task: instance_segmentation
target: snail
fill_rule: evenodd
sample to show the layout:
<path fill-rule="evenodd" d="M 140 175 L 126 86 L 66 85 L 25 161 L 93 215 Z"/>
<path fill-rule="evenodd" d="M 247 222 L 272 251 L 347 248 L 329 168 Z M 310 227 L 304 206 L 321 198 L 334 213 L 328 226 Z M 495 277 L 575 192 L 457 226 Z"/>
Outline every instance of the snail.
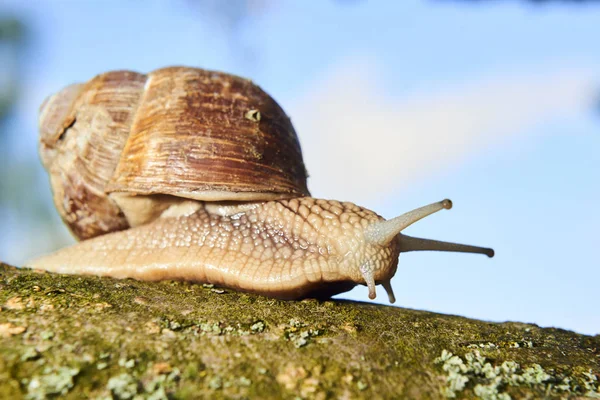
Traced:
<path fill-rule="evenodd" d="M 28 267 L 66 274 L 85 274 L 144 280 L 189 280 L 283 299 L 324 298 L 349 290 L 358 284 L 367 286 L 371 300 L 376 297 L 376 285 L 381 283 L 393 304 L 395 300 L 390 281 L 395 274 L 400 252 L 427 250 L 478 253 L 493 257 L 493 249 L 411 237 L 400 232 L 416 221 L 453 205 L 448 199 L 430 204 L 389 220 L 353 203 L 312 198 L 306 186 L 307 174 L 297 136 L 288 116 L 268 94 L 248 80 L 225 73 L 185 67 L 168 67 L 145 74 L 128 71 L 114 71 L 101 74 L 86 83 L 71 85 L 46 99 L 40 109 L 40 157 L 49 174 L 55 206 L 74 236 L 82 242 L 28 262 Z"/>

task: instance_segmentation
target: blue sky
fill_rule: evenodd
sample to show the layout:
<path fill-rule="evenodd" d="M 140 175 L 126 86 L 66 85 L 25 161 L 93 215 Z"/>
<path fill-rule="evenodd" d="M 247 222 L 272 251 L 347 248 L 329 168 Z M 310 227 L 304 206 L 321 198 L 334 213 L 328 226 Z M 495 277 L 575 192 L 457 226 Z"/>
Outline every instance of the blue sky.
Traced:
<path fill-rule="evenodd" d="M 463 315 L 492 321 L 517 320 L 593 334 L 600 334 L 600 245 L 598 200 L 600 196 L 600 115 L 592 113 L 593 90 L 600 91 L 600 6 L 533 6 L 517 1 L 493 1 L 476 4 L 447 1 L 358 1 L 343 5 L 333 1 L 254 1 L 250 14 L 236 25 L 186 1 L 3 1 L 0 12 L 19 14 L 32 30 L 24 62 L 24 92 L 11 124 L 18 133 L 12 145 L 14 153 L 36 159 L 36 111 L 45 96 L 72 82 L 86 80 L 103 71 L 122 68 L 145 71 L 168 65 L 181 64 L 228 71 L 251 78 L 276 98 L 295 122 L 304 151 L 314 196 L 353 201 L 389 217 L 448 196 L 456 207 L 422 221 L 407 230 L 407 234 L 495 247 L 497 256 L 490 260 L 482 256 L 429 253 L 403 254 L 393 284 L 399 306 Z M 7 218 L 9 235 L 0 247 L 0 258 L 15 263 L 68 239 L 63 227 L 39 228 L 33 220 L 26 224 L 14 215 L 28 214 L 22 209 Z M 49 189 L 43 178 L 34 187 L 35 195 L 50 200 Z M 366 288 L 358 288 L 342 297 L 368 301 Z M 34 231 L 39 240 L 28 249 L 21 245 Z M 386 302 L 384 291 L 379 289 L 377 301 Z"/>

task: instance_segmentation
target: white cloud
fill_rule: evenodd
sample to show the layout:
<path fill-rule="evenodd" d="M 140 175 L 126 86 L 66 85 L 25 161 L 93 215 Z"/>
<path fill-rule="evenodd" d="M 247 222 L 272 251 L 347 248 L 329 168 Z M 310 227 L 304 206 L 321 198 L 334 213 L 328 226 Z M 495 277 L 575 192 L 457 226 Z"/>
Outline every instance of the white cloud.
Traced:
<path fill-rule="evenodd" d="M 459 163 L 492 145 L 510 144 L 524 135 L 534 132 L 535 125 L 587 112 L 594 97 L 595 80 L 592 72 L 584 69 L 568 68 L 512 74 L 495 75 L 434 90 L 428 89 L 402 95 L 393 95 L 384 85 L 390 78 L 381 73 L 375 64 L 345 61 L 342 66 L 332 69 L 322 78 L 312 83 L 301 98 L 288 108 L 301 139 L 307 167 L 311 175 L 309 186 L 315 196 L 348 199 L 358 202 L 372 200 L 374 194 L 380 196 L 390 190 L 395 190 L 411 181 Z"/>

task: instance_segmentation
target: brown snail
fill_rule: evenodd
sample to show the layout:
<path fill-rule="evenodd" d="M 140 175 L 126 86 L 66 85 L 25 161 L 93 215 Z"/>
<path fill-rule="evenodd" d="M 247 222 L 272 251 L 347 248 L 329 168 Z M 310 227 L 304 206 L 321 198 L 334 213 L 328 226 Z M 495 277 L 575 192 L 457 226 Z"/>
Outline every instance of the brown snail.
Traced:
<path fill-rule="evenodd" d="M 105 72 L 84 84 L 73 84 L 47 99 L 40 109 L 40 155 L 50 177 L 56 207 L 72 233 L 83 242 L 29 262 L 29 267 L 62 273 L 87 274 L 148 280 L 175 279 L 198 281 L 279 298 L 325 297 L 346 291 L 359 284 L 368 285 L 370 299 L 376 298 L 375 284 L 382 284 L 394 303 L 390 281 L 396 271 L 400 251 L 431 250 L 479 253 L 493 257 L 493 249 L 409 237 L 399 232 L 416 221 L 439 210 L 452 208 L 449 199 L 422 207 L 387 221 L 373 212 L 351 203 L 311 198 L 306 185 L 307 175 L 297 137 L 290 121 L 278 104 L 251 81 L 224 73 L 181 67 L 159 69 L 146 75 L 128 71 Z"/>

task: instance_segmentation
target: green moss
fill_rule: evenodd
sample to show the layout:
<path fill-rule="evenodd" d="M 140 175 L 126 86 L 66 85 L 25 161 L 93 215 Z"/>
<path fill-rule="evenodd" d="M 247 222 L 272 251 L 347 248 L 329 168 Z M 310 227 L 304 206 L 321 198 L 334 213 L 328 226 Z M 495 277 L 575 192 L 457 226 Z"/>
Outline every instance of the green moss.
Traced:
<path fill-rule="evenodd" d="M 182 282 L 163 282 L 155 283 L 76 276 L 62 276 L 0 266 L 0 324 L 4 336 L 0 342 L 0 398 L 11 398 L 59 395 L 63 398 L 134 398 L 253 398 L 444 398 L 450 391 L 459 397 L 472 398 L 541 397 L 592 396 L 598 387 L 597 374 L 600 369 L 600 338 L 518 323 L 495 324 L 458 317 L 364 303 L 341 301 L 280 301 L 259 296 Z M 447 360 L 436 364 L 445 349 Z M 453 368 L 444 366 L 454 356 Z"/>

